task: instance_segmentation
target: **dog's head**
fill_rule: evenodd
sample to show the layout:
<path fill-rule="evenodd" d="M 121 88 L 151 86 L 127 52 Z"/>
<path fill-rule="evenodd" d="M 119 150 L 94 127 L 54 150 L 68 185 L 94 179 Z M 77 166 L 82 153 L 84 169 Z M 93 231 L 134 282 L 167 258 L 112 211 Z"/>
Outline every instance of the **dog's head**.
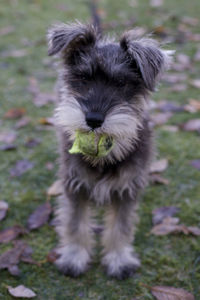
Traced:
<path fill-rule="evenodd" d="M 138 137 L 138 131 L 142 125 L 142 121 L 145 109 L 148 94 L 153 91 L 161 73 L 168 66 L 170 53 L 159 48 L 157 42 L 151 39 L 143 39 L 137 40 L 134 36 L 134 31 L 128 31 L 122 36 L 119 43 L 117 43 L 107 38 L 100 38 L 95 28 L 91 25 L 84 25 L 80 23 L 74 23 L 72 24 L 59 24 L 52 27 L 48 33 L 49 55 L 59 54 L 62 59 L 62 70 L 60 76 L 60 101 L 56 110 L 56 115 L 57 125 L 63 128 L 73 141 L 74 135 L 76 130 L 81 130 L 88 131 L 93 130 L 98 134 L 105 133 L 114 137 L 115 141 L 115 145 L 112 151 L 107 158 L 111 161 L 120 160 L 133 148 Z"/>

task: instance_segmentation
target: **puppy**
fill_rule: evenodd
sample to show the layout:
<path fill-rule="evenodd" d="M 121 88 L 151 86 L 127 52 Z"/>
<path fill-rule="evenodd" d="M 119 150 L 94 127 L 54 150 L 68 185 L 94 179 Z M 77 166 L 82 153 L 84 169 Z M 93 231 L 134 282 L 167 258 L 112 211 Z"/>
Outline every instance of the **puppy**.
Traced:
<path fill-rule="evenodd" d="M 148 123 L 148 99 L 151 92 L 153 92 L 162 72 L 167 69 L 170 61 L 171 52 L 160 49 L 157 42 L 148 38 L 136 39 L 133 30 L 124 33 L 119 42 L 106 38 L 100 37 L 96 28 L 92 25 L 85 25 L 77 22 L 70 24 L 58 24 L 49 29 L 48 36 L 49 55 L 59 55 L 61 62 L 58 81 L 58 102 L 55 111 L 55 117 L 60 149 L 60 167 L 59 176 L 62 181 L 63 195 L 59 201 L 59 207 L 57 211 L 58 224 L 57 229 L 60 239 L 60 244 L 58 250 L 59 257 L 56 261 L 57 266 L 64 274 L 78 276 L 87 270 L 91 259 L 94 242 L 92 229 L 91 202 L 100 205 L 105 204 L 105 228 L 102 234 L 103 257 L 102 262 L 106 269 L 108 275 L 121 279 L 129 276 L 140 266 L 140 262 L 132 247 L 133 237 L 133 224 L 136 218 L 136 208 L 139 194 L 144 188 L 147 182 L 149 168 L 152 156 L 152 135 Z M 97 137 L 103 134 L 113 137 L 114 145 L 111 151 L 105 157 L 97 157 L 85 154 L 70 154 L 69 151 L 75 139 L 76 130 L 87 132 L 94 132 Z"/>

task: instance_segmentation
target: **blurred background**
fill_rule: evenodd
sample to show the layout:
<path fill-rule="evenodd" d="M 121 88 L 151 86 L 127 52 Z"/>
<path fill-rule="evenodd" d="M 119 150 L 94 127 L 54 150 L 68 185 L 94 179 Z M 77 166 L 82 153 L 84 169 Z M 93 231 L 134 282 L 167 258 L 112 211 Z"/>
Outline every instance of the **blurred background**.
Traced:
<path fill-rule="evenodd" d="M 20 274 L 11 275 L 3 265 L 0 257 L 0 295 L 5 299 L 12 299 L 7 290 L 7 285 L 16 286 L 23 283 L 37 294 L 37 299 L 100 299 L 127 300 L 155 299 L 151 292 L 151 286 L 160 285 L 182 288 L 192 293 L 198 300 L 200 275 L 200 246 L 198 229 L 200 225 L 200 142 L 199 138 L 200 126 L 200 0 L 125 0 L 121 1 L 111 0 L 97 1 L 97 13 L 101 20 L 104 34 L 113 34 L 117 37 L 125 30 L 135 28 L 141 36 L 150 33 L 163 44 L 165 49 L 176 49 L 175 59 L 170 72 L 163 76 L 162 82 L 150 103 L 152 125 L 155 129 L 157 152 L 157 164 L 152 167 L 152 180 L 143 197 L 139 211 L 141 221 L 136 234 L 135 247 L 141 258 L 142 266 L 133 278 L 120 282 L 106 277 L 100 264 L 100 247 L 97 246 L 94 262 L 87 274 L 78 279 L 73 279 L 60 275 L 51 262 L 54 260 L 50 251 L 56 246 L 56 237 L 50 216 L 55 206 L 55 192 L 47 193 L 47 189 L 55 182 L 57 169 L 57 143 L 53 125 L 53 110 L 56 99 L 54 89 L 57 73 L 57 60 L 47 56 L 46 33 L 49 26 L 56 21 L 68 22 L 78 20 L 85 22 L 93 20 L 92 5 L 90 1 L 68 0 L 1 0 L 0 7 L 0 183 L 0 210 L 1 215 L 0 220 L 0 231 L 12 228 L 13 238 L 4 237 L 0 234 L 0 256 L 14 247 L 12 239 L 24 240 L 33 250 L 32 258 L 40 265 L 19 262 Z M 152 211 L 163 206 L 175 206 L 179 224 L 196 227 L 196 234 L 183 230 L 177 234 L 169 234 L 159 236 L 150 232 L 155 224 L 152 220 Z M 48 199 L 52 207 L 42 207 L 47 216 L 34 231 L 27 224 L 30 215 Z M 16 232 L 13 228 L 16 224 L 22 227 Z"/>

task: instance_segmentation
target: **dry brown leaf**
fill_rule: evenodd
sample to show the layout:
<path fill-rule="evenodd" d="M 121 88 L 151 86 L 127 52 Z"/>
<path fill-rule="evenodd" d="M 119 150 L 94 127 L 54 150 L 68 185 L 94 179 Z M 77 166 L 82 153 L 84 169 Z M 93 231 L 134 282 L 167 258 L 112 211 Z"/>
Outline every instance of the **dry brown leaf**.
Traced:
<path fill-rule="evenodd" d="M 3 131 L 5 132 L 1 132 L 0 135 L 0 142 L 6 143 L 9 144 L 13 143 L 16 139 L 17 137 L 17 133 L 14 131 Z"/>
<path fill-rule="evenodd" d="M 8 208 L 9 207 L 7 202 L 4 201 L 0 201 L 0 221 L 4 219 L 6 215 Z"/>
<path fill-rule="evenodd" d="M 26 245 L 24 242 L 20 241 L 15 241 L 15 247 L 5 252 L 1 255 L 0 256 L 0 270 L 3 269 L 8 269 L 8 270 L 12 275 L 17 276 L 19 275 L 20 271 L 17 266 L 20 260 L 20 257 L 26 247 Z"/>
<path fill-rule="evenodd" d="M 163 100 L 159 102 L 158 102 L 156 107 L 154 107 L 162 112 L 166 113 L 167 112 L 182 112 L 184 110 L 183 107 L 174 102 L 170 101 Z"/>
<path fill-rule="evenodd" d="M 162 76 L 163 80 L 169 83 L 173 84 L 181 82 L 187 80 L 187 75 L 182 73 L 169 73 Z"/>
<path fill-rule="evenodd" d="M 161 224 L 157 225 L 156 225 L 152 228 L 151 233 L 157 236 L 161 236 L 166 235 L 172 233 L 182 233 L 186 235 L 191 234 L 198 236 L 200 235 L 200 228 L 191 226 L 187 227 L 186 225 L 182 224 L 177 224 L 179 223 L 179 219 L 177 218 L 171 217 L 167 217 L 163 219 Z"/>
<path fill-rule="evenodd" d="M 164 113 L 159 113 L 153 114 L 151 115 L 151 119 L 155 127 L 156 126 L 162 125 L 166 123 L 167 123 L 169 119 L 173 116 L 173 113 L 169 112 L 162 112 Z"/>
<path fill-rule="evenodd" d="M 191 80 L 191 82 L 190 82 L 193 87 L 200 89 L 200 79 L 193 79 L 195 80 Z"/>
<path fill-rule="evenodd" d="M 55 120 L 52 118 L 41 118 L 39 121 L 40 124 L 43 125 L 47 125 L 54 126 L 55 124 Z"/>
<path fill-rule="evenodd" d="M 13 240 L 20 235 L 22 235 L 28 232 L 23 227 L 19 225 L 15 225 L 15 226 L 5 229 L 1 231 L 0 232 L 0 243 L 5 243 L 9 242 Z"/>
<path fill-rule="evenodd" d="M 38 228 L 45 224 L 48 220 L 52 211 L 52 210 L 51 206 L 49 202 L 47 202 L 37 207 L 37 208 L 29 217 L 27 222 L 27 226 L 29 230 L 33 230 Z"/>
<path fill-rule="evenodd" d="M 154 184 L 156 183 L 157 184 L 162 184 L 167 185 L 169 184 L 169 180 L 163 177 L 159 174 L 151 174 L 150 178 L 150 182 Z"/>
<path fill-rule="evenodd" d="M 190 164 L 195 168 L 198 170 L 200 170 L 200 159 L 198 159 L 190 161 Z"/>
<path fill-rule="evenodd" d="M 181 22 L 191 26 L 197 26 L 199 23 L 199 19 L 188 16 L 183 16 L 181 21 L 183 21 Z"/>
<path fill-rule="evenodd" d="M 195 300 L 194 296 L 192 294 L 181 288 L 177 288 L 165 286 L 155 286 L 150 288 L 153 295 L 154 296 L 155 296 L 157 300 Z"/>
<path fill-rule="evenodd" d="M 28 160 L 24 159 L 25 160 L 21 160 L 17 161 L 14 167 L 10 169 L 10 175 L 13 177 L 18 177 L 22 175 L 26 172 L 34 167 L 34 163 Z"/>
<path fill-rule="evenodd" d="M 193 99 L 189 99 L 189 104 L 187 105 L 185 105 L 184 110 L 188 111 L 194 113 L 192 112 L 196 112 L 200 111 L 200 101 L 198 100 Z"/>
<path fill-rule="evenodd" d="M 190 233 L 196 236 L 200 236 L 200 228 L 192 226 L 189 226 L 188 229 Z"/>
<path fill-rule="evenodd" d="M 47 257 L 47 261 L 51 263 L 52 263 L 58 258 L 59 258 L 60 255 L 57 253 L 55 248 L 53 249 L 48 253 Z"/>
<path fill-rule="evenodd" d="M 165 158 L 158 160 L 153 162 L 151 165 L 150 169 L 150 173 L 160 173 L 166 170 L 168 166 L 168 160 Z"/>
<path fill-rule="evenodd" d="M 47 192 L 48 197 L 49 196 L 57 196 L 61 194 L 62 194 L 62 181 L 60 180 L 55 181 L 48 189 Z"/>
<path fill-rule="evenodd" d="M 199 62 L 200 60 L 200 47 L 195 54 L 194 57 L 194 61 L 195 61 Z"/>
<path fill-rule="evenodd" d="M 191 62 L 190 57 L 183 53 L 179 53 L 176 57 L 177 62 L 179 63 L 186 68 L 186 69 L 191 67 Z"/>
<path fill-rule="evenodd" d="M 30 118 L 28 117 L 23 117 L 17 121 L 15 125 L 15 128 L 18 129 L 19 129 L 26 126 L 30 123 Z"/>
<path fill-rule="evenodd" d="M 23 285 L 20 285 L 14 288 L 10 286 L 8 286 L 8 290 L 10 294 L 14 297 L 19 298 L 31 298 L 36 297 L 36 295 L 32 290 L 28 288 Z"/>
<path fill-rule="evenodd" d="M 180 124 L 180 128 L 185 131 L 199 131 L 200 129 L 200 119 L 194 119 L 187 121 L 188 122 L 182 124 L 181 126 Z"/>
<path fill-rule="evenodd" d="M 1 53 L 1 57 L 5 58 L 7 57 L 11 57 L 16 58 L 23 57 L 28 55 L 28 53 L 27 49 L 14 49 L 16 50 L 11 50 L 5 51 Z"/>
<path fill-rule="evenodd" d="M 173 85 L 170 90 L 176 92 L 181 92 L 187 90 L 187 85 L 183 83 L 180 83 Z"/>
<path fill-rule="evenodd" d="M 179 131 L 179 127 L 174 125 L 165 125 L 161 127 L 162 130 L 174 133 Z"/>
<path fill-rule="evenodd" d="M 23 109 L 22 107 L 20 108 L 13 108 L 6 112 L 4 116 L 4 118 L 9 119 L 16 119 L 20 118 L 24 115 L 26 111 L 24 107 Z"/>
<path fill-rule="evenodd" d="M 16 150 L 17 146 L 13 144 L 3 144 L 5 145 L 0 145 L 0 150 L 3 151 L 9 151 Z"/>
<path fill-rule="evenodd" d="M 152 221 L 153 225 L 156 225 L 162 223 L 165 219 L 165 223 L 170 223 L 171 221 L 171 224 L 178 221 L 177 220 L 175 217 L 175 220 L 170 218 L 169 220 L 168 217 L 172 217 L 179 212 L 180 209 L 178 207 L 172 206 L 163 206 L 165 207 L 160 207 L 153 210 L 152 213 L 153 214 Z"/>
<path fill-rule="evenodd" d="M 15 27 L 13 26 L 6 26 L 8 27 L 4 27 L 0 29 L 0 36 L 3 36 L 14 32 L 15 31 Z"/>
<path fill-rule="evenodd" d="M 163 5 L 164 4 L 164 0 L 150 0 L 150 6 L 153 7 L 159 7 Z"/>

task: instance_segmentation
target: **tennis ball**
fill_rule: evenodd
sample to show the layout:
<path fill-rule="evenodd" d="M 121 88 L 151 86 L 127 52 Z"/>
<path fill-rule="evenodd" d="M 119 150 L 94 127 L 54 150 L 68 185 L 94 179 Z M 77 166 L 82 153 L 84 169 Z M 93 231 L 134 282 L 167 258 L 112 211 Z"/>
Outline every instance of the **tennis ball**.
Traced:
<path fill-rule="evenodd" d="M 93 132 L 88 132 L 76 131 L 76 135 L 75 140 L 70 150 L 69 151 L 70 154 L 83 153 L 81 154 L 88 155 L 94 157 L 103 157 L 107 155 L 111 150 L 114 142 L 112 137 L 109 137 L 107 134 L 97 135 Z"/>

